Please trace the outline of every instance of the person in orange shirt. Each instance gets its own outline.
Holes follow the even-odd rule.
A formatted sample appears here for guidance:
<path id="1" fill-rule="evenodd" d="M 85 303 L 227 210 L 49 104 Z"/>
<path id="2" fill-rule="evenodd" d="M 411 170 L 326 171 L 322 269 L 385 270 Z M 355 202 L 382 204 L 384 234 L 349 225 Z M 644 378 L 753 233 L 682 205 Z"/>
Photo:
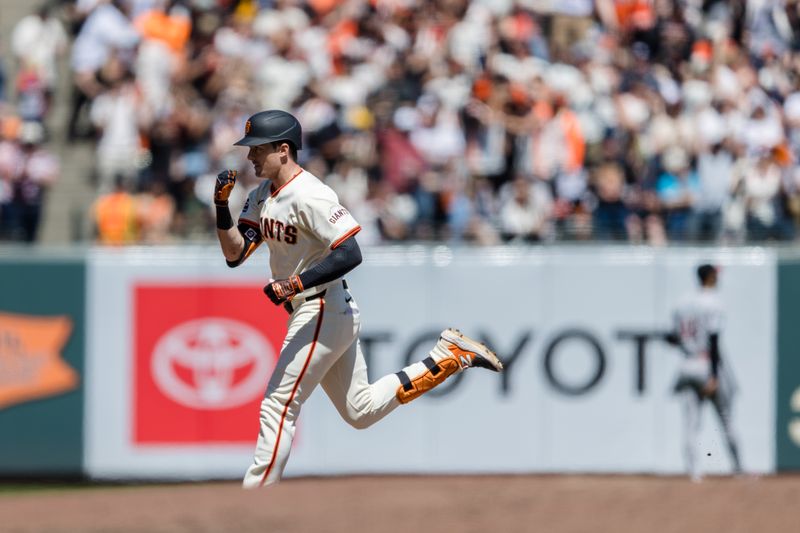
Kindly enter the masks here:
<path id="1" fill-rule="evenodd" d="M 654 8 L 652 0 L 596 0 L 596 9 L 600 18 L 604 25 L 615 32 L 626 33 L 637 30 L 643 30 L 652 28 L 656 20 Z"/>
<path id="2" fill-rule="evenodd" d="M 138 243 L 140 236 L 140 221 L 135 197 L 128 192 L 124 178 L 117 176 L 114 191 L 100 196 L 95 203 L 93 210 L 98 242 L 107 245 L 126 245 Z"/>
<path id="3" fill-rule="evenodd" d="M 191 19 L 187 10 L 181 8 L 169 9 L 162 5 L 145 12 L 138 16 L 134 22 L 135 27 L 141 34 L 144 39 L 153 39 L 164 43 L 177 56 L 182 56 L 190 37 L 191 31 Z"/>

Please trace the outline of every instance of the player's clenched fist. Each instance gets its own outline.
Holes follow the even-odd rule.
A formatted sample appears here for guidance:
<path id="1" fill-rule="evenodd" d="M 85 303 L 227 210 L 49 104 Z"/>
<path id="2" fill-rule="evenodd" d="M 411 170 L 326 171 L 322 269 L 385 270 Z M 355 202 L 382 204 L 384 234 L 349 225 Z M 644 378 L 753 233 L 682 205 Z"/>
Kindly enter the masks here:
<path id="1" fill-rule="evenodd" d="M 227 205 L 228 199 L 235 184 L 237 172 L 236 170 L 226 170 L 218 174 L 214 191 L 214 204 L 221 206 Z"/>
<path id="2" fill-rule="evenodd" d="M 292 297 L 296 294 L 303 291 L 303 286 L 298 276 L 296 275 L 284 280 L 277 280 L 270 283 L 263 288 L 264 292 L 275 305 L 279 305 Z"/>

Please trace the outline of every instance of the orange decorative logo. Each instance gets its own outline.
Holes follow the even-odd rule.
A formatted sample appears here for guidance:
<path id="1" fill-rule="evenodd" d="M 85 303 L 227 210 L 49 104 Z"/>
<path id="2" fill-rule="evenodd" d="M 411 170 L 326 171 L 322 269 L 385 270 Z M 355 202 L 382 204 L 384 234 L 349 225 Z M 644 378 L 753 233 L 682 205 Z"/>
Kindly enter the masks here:
<path id="1" fill-rule="evenodd" d="M 0 409 L 20 403 L 64 393 L 74 389 L 78 386 L 79 378 L 78 373 L 61 358 L 60 352 L 70 335 L 72 328 L 72 321 L 67 316 L 45 317 L 0 313 Z"/>
<path id="2" fill-rule="evenodd" d="M 245 125 L 245 134 L 248 135 L 250 134 L 251 128 L 251 122 L 252 121 L 248 120 Z"/>

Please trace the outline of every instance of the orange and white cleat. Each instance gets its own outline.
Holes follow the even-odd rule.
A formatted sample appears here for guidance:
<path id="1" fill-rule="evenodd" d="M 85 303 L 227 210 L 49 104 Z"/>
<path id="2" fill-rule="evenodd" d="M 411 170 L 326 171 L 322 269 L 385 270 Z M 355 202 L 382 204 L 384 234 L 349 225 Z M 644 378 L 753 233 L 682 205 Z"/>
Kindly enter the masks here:
<path id="1" fill-rule="evenodd" d="M 476 367 L 485 368 L 497 372 L 503 371 L 503 365 L 495 353 L 484 344 L 470 338 L 465 335 L 458 330 L 453 328 L 448 328 L 441 333 L 438 343 L 441 347 L 452 354 L 458 362 L 462 370 L 471 367 Z"/>

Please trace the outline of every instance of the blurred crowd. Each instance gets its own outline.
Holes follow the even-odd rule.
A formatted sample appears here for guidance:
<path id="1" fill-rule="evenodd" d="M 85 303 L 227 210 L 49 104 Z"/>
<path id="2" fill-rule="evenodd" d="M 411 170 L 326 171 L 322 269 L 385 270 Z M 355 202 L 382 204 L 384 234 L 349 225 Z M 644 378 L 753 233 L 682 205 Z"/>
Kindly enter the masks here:
<path id="1" fill-rule="evenodd" d="M 332 186 L 363 227 L 360 243 L 424 240 L 489 244 L 511 241 L 614 240 L 659 244 L 693 241 L 731 243 L 795 240 L 800 214 L 800 0 L 79 0 L 48 3 L 14 27 L 10 52 L 16 65 L 16 99 L 0 107 L 0 208 L 3 238 L 33 238 L 47 185 L 58 176 L 59 162 L 42 147 L 61 54 L 67 55 L 72 88 L 65 143 L 92 142 L 96 152 L 93 179 L 99 197 L 90 212 L 99 241 L 110 243 L 150 242 L 213 237 L 212 192 L 215 175 L 223 169 L 239 169 L 242 183 L 232 201 L 233 211 L 256 181 L 244 149 L 232 147 L 250 113 L 276 107 L 294 112 L 305 128 L 301 164 Z"/>

